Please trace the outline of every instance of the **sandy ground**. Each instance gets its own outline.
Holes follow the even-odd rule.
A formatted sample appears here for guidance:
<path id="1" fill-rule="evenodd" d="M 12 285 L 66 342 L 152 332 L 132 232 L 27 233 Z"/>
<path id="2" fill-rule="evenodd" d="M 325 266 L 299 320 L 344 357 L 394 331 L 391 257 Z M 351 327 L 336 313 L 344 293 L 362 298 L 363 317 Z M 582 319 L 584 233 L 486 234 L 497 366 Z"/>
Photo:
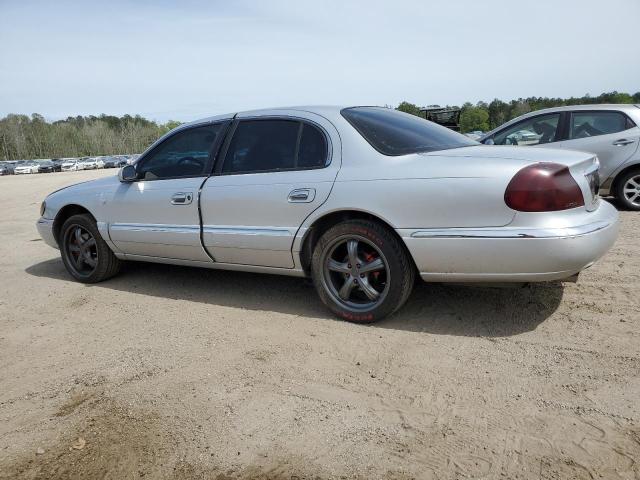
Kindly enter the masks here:
<path id="1" fill-rule="evenodd" d="M 131 264 L 118 277 L 93 287 L 76 283 L 66 274 L 57 252 L 41 242 L 35 228 L 40 202 L 48 192 L 74 182 L 116 173 L 112 170 L 0 177 L 0 478 L 81 479 L 106 478 L 228 479 L 351 478 L 371 479 L 536 478 L 640 478 L 640 213 L 622 212 L 622 233 L 612 252 L 581 276 L 578 284 L 541 284 L 513 290 L 419 284 L 399 315 L 372 326 L 359 326 L 331 319 L 309 285 L 299 279 L 148 264 Z"/>

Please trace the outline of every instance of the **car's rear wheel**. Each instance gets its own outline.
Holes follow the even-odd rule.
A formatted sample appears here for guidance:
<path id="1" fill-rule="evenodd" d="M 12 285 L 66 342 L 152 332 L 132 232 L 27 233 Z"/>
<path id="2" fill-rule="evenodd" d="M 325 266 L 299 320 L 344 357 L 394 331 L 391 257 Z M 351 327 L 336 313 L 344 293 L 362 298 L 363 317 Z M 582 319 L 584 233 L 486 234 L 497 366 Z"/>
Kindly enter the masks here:
<path id="1" fill-rule="evenodd" d="M 348 321 L 365 323 L 375 321 L 393 313 L 405 303 L 413 287 L 415 275 L 414 266 L 401 241 L 384 226 L 376 222 L 364 220 L 351 220 L 337 224 L 325 232 L 318 241 L 312 257 L 312 272 L 314 284 L 322 301 L 334 314 Z"/>
<path id="2" fill-rule="evenodd" d="M 633 170 L 624 174 L 616 184 L 616 189 L 615 196 L 623 205 L 625 207 L 632 210 L 640 210 L 640 170 Z"/>
<path id="3" fill-rule="evenodd" d="M 63 223 L 59 240 L 59 245 L 63 262 L 69 273 L 76 279 L 85 283 L 96 283 L 107 279 L 117 274 L 121 266 L 121 262 L 114 254 L 102 238 L 92 217 L 86 213 L 72 216 Z"/>

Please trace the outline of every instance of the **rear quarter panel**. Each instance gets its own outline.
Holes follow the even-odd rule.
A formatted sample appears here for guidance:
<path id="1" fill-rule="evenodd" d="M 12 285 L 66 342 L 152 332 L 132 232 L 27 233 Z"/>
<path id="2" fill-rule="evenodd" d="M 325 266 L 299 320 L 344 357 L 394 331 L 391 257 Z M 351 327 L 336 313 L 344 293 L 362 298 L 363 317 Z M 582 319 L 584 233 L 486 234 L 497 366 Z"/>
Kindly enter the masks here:
<path id="1" fill-rule="evenodd" d="M 505 189 L 512 176 L 530 161 L 525 161 L 500 158 L 478 158 L 474 155 L 451 157 L 437 152 L 399 156 L 385 156 L 374 150 L 345 120 L 340 129 L 343 151 L 343 162 L 332 191 L 326 203 L 305 224 L 310 224 L 314 219 L 331 211 L 351 209 L 371 213 L 381 218 L 395 228 L 422 228 L 488 226 L 502 226 L 511 222 L 515 212 L 506 206 L 503 198 Z"/>

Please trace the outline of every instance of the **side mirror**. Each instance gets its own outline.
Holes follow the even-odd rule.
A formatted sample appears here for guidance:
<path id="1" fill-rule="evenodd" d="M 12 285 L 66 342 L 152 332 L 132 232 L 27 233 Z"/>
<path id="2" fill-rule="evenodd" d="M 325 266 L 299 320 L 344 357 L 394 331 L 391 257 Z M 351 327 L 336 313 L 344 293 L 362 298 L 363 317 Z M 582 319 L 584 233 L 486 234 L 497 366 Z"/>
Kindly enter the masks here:
<path id="1" fill-rule="evenodd" d="M 134 165 L 126 165 L 119 170 L 118 176 L 120 181 L 125 183 L 132 182 L 138 179 L 136 170 Z"/>
<path id="2" fill-rule="evenodd" d="M 483 143 L 486 145 L 493 145 L 495 144 L 493 138 L 490 137 L 490 138 L 485 139 Z"/>

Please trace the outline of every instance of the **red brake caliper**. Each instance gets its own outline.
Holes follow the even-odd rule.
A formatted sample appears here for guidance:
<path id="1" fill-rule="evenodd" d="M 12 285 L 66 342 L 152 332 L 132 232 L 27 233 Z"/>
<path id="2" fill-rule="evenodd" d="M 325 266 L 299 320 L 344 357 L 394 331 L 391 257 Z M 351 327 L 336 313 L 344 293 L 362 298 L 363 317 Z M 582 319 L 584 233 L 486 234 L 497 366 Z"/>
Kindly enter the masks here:
<path id="1" fill-rule="evenodd" d="M 364 257 L 366 262 L 368 263 L 372 261 L 376 258 L 373 253 L 365 253 Z M 380 274 L 380 271 L 375 271 L 370 274 L 374 277 L 373 278 L 377 280 Z"/>

